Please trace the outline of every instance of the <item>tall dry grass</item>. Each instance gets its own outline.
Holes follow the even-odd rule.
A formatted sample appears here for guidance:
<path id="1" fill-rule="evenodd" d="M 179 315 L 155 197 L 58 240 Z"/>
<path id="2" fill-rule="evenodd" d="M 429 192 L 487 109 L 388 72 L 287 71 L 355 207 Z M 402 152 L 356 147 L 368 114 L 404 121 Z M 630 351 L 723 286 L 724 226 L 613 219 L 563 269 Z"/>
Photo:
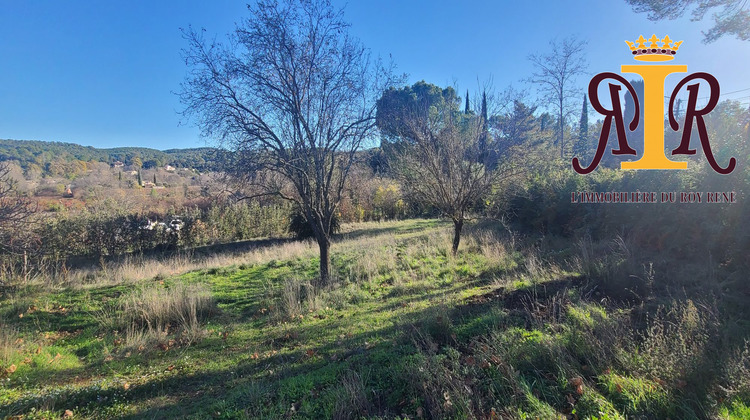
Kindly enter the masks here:
<path id="1" fill-rule="evenodd" d="M 233 252 L 205 255 L 186 252 L 162 258 L 151 258 L 144 256 L 131 256 L 117 262 L 102 262 L 97 266 L 67 270 L 63 273 L 58 270 L 54 272 L 38 272 L 27 284 L 58 288 L 83 288 L 132 283 L 145 279 L 170 277 L 192 271 L 224 267 L 243 264 L 248 265 L 261 264 L 275 259 L 282 260 L 316 255 L 317 247 L 310 241 L 296 241 L 256 248 L 245 252 Z"/>
<path id="2" fill-rule="evenodd" d="M 6 284 L 17 284 L 39 285 L 49 288 L 85 288 L 136 282 L 144 279 L 169 277 L 192 271 L 239 265 L 251 265 L 267 263 L 272 260 L 285 260 L 317 256 L 318 246 L 310 239 L 257 247 L 246 251 L 231 251 L 206 255 L 187 251 L 160 258 L 144 256 L 130 256 L 115 262 L 100 261 L 99 265 L 73 269 L 53 264 L 48 264 L 35 270 L 29 275 L 23 277 L 7 273 Z M 380 255 L 377 250 L 377 246 L 390 243 L 395 250 L 394 234 L 388 230 L 407 225 L 409 221 L 392 221 L 390 222 L 362 222 L 345 225 L 342 229 L 342 235 L 334 240 L 333 252 L 346 252 L 352 249 L 370 249 L 369 253 L 362 259 L 363 263 L 356 275 L 368 278 L 372 273 L 395 269 L 395 252 Z M 385 232 L 372 235 L 349 236 L 352 233 L 369 230 Z M 382 260 L 381 256 L 388 256 L 390 261 Z M 376 265 L 368 266 L 373 261 Z"/>
<path id="3" fill-rule="evenodd" d="M 18 329 L 11 327 L 0 321 L 0 370 L 5 368 L 15 356 L 18 350 Z"/>
<path id="4" fill-rule="evenodd" d="M 185 284 L 180 283 L 167 287 L 158 284 L 141 287 L 121 298 L 118 304 L 104 308 L 94 314 L 102 330 L 107 331 L 115 331 L 123 336 L 125 348 L 146 348 L 166 341 L 171 336 L 175 337 L 183 344 L 191 344 L 200 340 L 205 334 L 203 322 L 217 310 L 214 300 L 208 288 L 201 284 Z"/>

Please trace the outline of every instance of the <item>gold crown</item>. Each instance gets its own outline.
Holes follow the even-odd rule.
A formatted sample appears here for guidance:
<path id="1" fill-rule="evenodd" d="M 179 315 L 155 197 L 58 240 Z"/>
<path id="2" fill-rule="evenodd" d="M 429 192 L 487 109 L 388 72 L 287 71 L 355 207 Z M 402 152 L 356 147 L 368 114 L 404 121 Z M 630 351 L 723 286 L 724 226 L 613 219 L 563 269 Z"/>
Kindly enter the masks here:
<path id="1" fill-rule="evenodd" d="M 641 34 L 635 42 L 625 41 L 630 48 L 635 59 L 641 61 L 651 61 L 655 62 L 672 60 L 683 41 L 673 42 L 668 35 L 660 40 L 655 34 L 649 40 L 650 44 L 646 46 L 647 41 Z"/>

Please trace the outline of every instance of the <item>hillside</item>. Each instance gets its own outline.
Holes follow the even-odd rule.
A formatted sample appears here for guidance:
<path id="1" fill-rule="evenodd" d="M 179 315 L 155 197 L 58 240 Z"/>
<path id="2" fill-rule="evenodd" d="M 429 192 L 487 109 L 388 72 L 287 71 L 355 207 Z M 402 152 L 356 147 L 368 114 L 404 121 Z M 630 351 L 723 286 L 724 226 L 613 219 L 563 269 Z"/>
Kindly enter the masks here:
<path id="1" fill-rule="evenodd" d="M 132 165 L 137 157 L 145 169 L 169 165 L 179 168 L 189 168 L 201 171 L 210 171 L 216 169 L 217 156 L 219 149 L 207 147 L 201 148 L 171 149 L 163 151 L 149 148 L 137 147 L 123 147 L 102 149 L 70 143 L 23 140 L 7 140 L 0 139 L 0 161 L 9 160 L 18 161 L 22 168 L 27 171 L 35 166 L 44 171 L 52 163 L 58 161 L 73 161 L 113 163 L 119 161 L 127 165 Z"/>

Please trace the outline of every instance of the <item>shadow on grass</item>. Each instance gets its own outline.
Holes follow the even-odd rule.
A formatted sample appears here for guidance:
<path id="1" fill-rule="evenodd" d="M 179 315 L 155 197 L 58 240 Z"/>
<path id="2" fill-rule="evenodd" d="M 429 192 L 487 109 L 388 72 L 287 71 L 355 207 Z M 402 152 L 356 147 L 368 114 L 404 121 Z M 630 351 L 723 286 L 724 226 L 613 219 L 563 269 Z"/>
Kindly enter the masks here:
<path id="1" fill-rule="evenodd" d="M 76 257 L 71 257 L 65 262 L 66 268 L 71 269 L 100 268 L 102 261 L 109 263 L 123 263 L 136 258 L 143 261 L 144 264 L 155 261 L 165 260 L 177 256 L 207 257 L 216 254 L 222 254 L 243 253 L 258 249 L 282 245 L 298 241 L 300 239 L 289 237 L 281 237 L 277 238 L 260 238 L 227 243 L 214 244 L 191 248 L 156 250 L 152 250 L 141 253 L 129 253 L 111 256 L 93 257 L 88 256 Z"/>
<path id="2" fill-rule="evenodd" d="M 544 303 L 565 290 L 582 287 L 583 278 L 570 276 L 552 280 L 538 285 L 511 290 L 500 287 L 484 294 L 472 297 L 442 313 L 437 305 L 397 315 L 388 325 L 336 339 L 309 346 L 298 346 L 290 351 L 287 343 L 278 342 L 287 351 L 258 359 L 244 359 L 231 368 L 185 375 L 176 370 L 143 384 L 133 385 L 127 390 L 122 387 L 102 388 L 95 386 L 64 390 L 53 395 L 24 397 L 0 408 L 1 417 L 22 413 L 44 404 L 58 407 L 79 405 L 87 410 L 115 409 L 123 401 L 135 405 L 139 411 L 126 418 L 168 418 L 200 414 L 204 416 L 257 416 L 280 417 L 292 414 L 291 406 L 302 418 L 331 415 L 320 406 L 335 399 L 345 372 L 368 370 L 370 381 L 365 384 L 374 399 L 391 401 L 378 409 L 380 413 L 402 414 L 396 400 L 411 398 L 400 373 L 405 359 L 419 350 L 412 343 L 411 331 L 417 329 L 429 335 L 436 316 L 444 315 L 451 321 L 444 333 L 439 331 L 441 344 L 463 348 L 475 335 L 497 326 L 493 311 L 524 312 L 530 302 Z M 684 416 L 709 416 L 718 409 L 710 401 L 710 391 L 707 386 L 680 398 L 689 402 Z M 348 317 L 321 325 L 301 325 L 294 327 L 302 332 L 302 340 L 308 332 L 313 337 L 316 329 L 341 330 L 352 322 Z M 484 280 L 478 279 L 447 291 L 436 291 L 427 296 L 410 296 L 407 302 L 433 298 L 445 293 L 455 294 Z M 716 366 L 716 355 L 707 351 L 697 356 L 705 366 Z M 229 357 L 246 351 L 241 349 L 233 351 L 220 350 L 215 357 Z M 457 338 L 450 333 L 467 327 L 470 336 Z M 401 301 L 378 308 L 383 311 L 396 310 Z M 699 380 L 704 372 L 697 370 L 686 375 Z M 518 327 L 529 327 L 528 321 L 521 315 Z M 706 383 L 713 383 L 713 379 L 703 377 Z M 275 337 L 269 337 L 273 349 Z"/>
<path id="3" fill-rule="evenodd" d="M 408 225 L 398 225 L 383 227 L 356 229 L 350 232 L 339 234 L 335 236 L 335 240 L 349 240 L 375 237 L 386 234 L 405 234 L 417 232 L 423 232 L 427 229 L 434 228 L 445 224 L 444 221 L 433 219 L 412 219 Z"/>

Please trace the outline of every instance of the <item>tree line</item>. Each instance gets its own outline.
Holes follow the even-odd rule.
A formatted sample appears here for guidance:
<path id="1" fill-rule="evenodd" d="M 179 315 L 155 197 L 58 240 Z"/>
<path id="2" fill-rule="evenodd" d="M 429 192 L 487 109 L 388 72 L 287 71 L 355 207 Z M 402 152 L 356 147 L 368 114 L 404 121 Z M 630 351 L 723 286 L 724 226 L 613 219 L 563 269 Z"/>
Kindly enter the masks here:
<path id="1" fill-rule="evenodd" d="M 171 149 L 162 151 L 154 149 L 137 147 L 125 147 L 106 149 L 102 149 L 70 143 L 38 141 L 0 139 L 0 161 L 16 161 L 27 173 L 36 171 L 43 175 L 63 175 L 74 173 L 76 168 L 72 165 L 84 166 L 89 162 L 101 162 L 112 164 L 119 161 L 126 165 L 141 167 L 148 169 L 169 165 L 180 168 L 189 168 L 201 171 L 212 171 L 217 169 L 217 162 L 221 161 L 222 151 L 212 147 L 185 149 Z"/>

